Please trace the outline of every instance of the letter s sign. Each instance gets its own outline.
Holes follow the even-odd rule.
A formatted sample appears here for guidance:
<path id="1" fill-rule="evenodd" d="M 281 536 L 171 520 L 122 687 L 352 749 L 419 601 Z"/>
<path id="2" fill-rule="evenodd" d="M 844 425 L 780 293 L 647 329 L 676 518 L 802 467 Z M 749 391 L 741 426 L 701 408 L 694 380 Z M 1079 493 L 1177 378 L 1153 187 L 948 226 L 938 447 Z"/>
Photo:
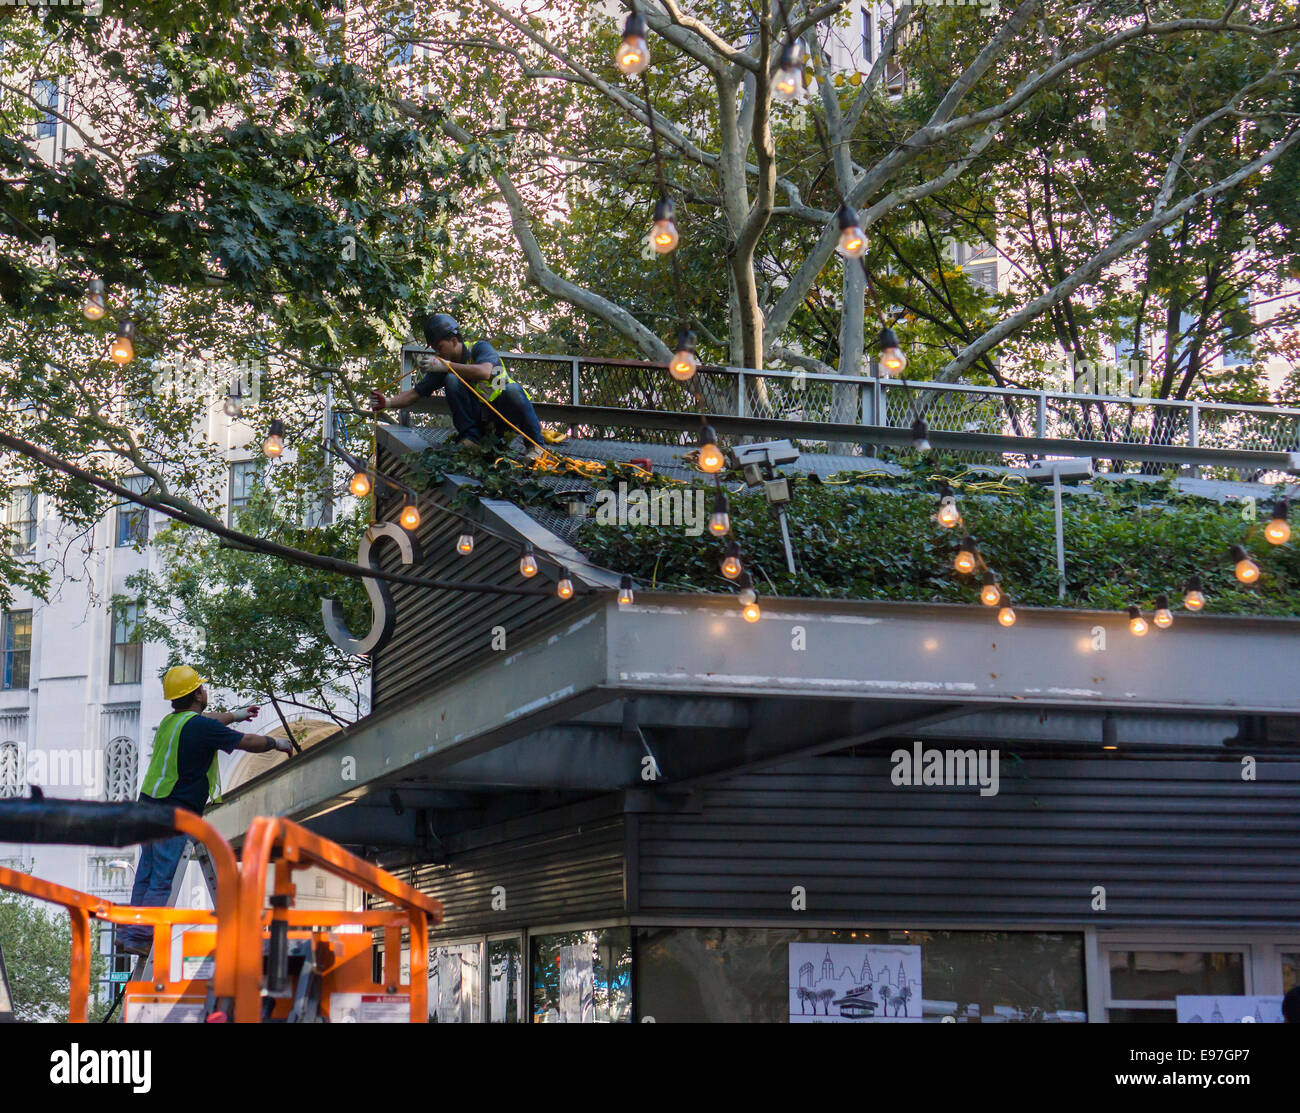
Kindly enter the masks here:
<path id="1" fill-rule="evenodd" d="M 334 599 L 322 599 L 322 617 L 326 632 L 333 643 L 347 653 L 358 656 L 368 655 L 387 641 L 393 632 L 395 617 L 392 598 L 387 586 L 377 579 L 366 578 L 365 587 L 372 605 L 373 615 L 370 631 L 360 639 L 353 637 L 346 625 L 341 606 Z M 382 538 L 386 538 L 398 545 L 404 566 L 423 561 L 418 543 L 409 533 L 394 522 L 371 524 L 358 547 L 358 563 L 378 570 L 379 565 L 372 555 L 373 544 Z"/>

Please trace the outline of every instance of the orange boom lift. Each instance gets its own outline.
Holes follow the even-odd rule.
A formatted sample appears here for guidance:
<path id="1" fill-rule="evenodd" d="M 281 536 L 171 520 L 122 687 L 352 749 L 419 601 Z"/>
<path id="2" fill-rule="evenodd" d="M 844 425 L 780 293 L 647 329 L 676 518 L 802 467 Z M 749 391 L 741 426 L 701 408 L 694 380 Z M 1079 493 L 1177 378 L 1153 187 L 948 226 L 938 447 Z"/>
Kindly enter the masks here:
<path id="1" fill-rule="evenodd" d="M 200 841 L 215 870 L 215 910 L 122 905 L 0 866 L 0 887 L 65 907 L 72 929 L 69 1020 L 86 1021 L 90 987 L 90 920 L 153 926 L 152 977 L 127 983 L 123 992 L 126 1020 L 287 1021 L 374 1019 L 426 1022 L 428 925 L 442 922 L 442 904 L 362 859 L 284 818 L 256 818 L 247 831 L 242 862 L 237 864 L 232 846 L 205 820 L 183 809 L 152 803 L 98 803 L 40 798 L 0 803 L 0 842 L 123 846 L 183 834 Z M 393 908 L 343 912 L 293 908 L 295 871 L 312 866 L 323 869 L 392 904 Z M 372 974 L 373 933 L 383 929 L 384 967 L 381 983 Z M 401 940 L 406 932 L 412 960 L 408 982 L 400 980 Z M 181 970 L 173 971 L 174 929 L 179 925 L 200 927 L 180 936 Z M 266 898 L 268 872 L 274 866 L 273 890 Z"/>

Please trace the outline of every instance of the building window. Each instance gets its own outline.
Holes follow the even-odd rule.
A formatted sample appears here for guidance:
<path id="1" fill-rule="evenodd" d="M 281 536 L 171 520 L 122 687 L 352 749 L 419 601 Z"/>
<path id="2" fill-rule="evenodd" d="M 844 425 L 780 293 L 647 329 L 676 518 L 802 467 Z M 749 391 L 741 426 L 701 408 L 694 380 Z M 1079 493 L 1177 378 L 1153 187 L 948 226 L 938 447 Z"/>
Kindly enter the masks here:
<path id="1" fill-rule="evenodd" d="M 1181 951 L 1115 949 L 1107 951 L 1109 982 L 1106 1005 L 1109 1022 L 1177 1022 L 1176 998 L 1181 995 L 1202 996 L 1237 996 L 1247 993 L 1244 954 L 1241 950 Z"/>
<path id="2" fill-rule="evenodd" d="M 145 543 L 148 539 L 148 509 L 130 501 L 121 504 L 117 511 L 116 546 L 121 547 Z M 126 476 L 121 485 L 134 493 L 143 494 L 149 489 L 150 481 L 144 475 Z"/>
<path id="3" fill-rule="evenodd" d="M 7 544 L 9 553 L 14 556 L 29 555 L 35 549 L 36 521 L 36 495 L 30 487 L 18 487 L 11 491 L 6 512 L 6 524 L 8 528 Z"/>
<path id="4" fill-rule="evenodd" d="M 863 7 L 861 11 L 861 37 L 863 60 L 864 65 L 872 62 L 874 57 L 873 17 L 870 9 Z"/>
<path id="5" fill-rule="evenodd" d="M 138 604 L 125 604 L 115 607 L 113 617 L 113 636 L 110 666 L 110 684 L 135 684 L 141 681 L 142 643 L 137 640 L 134 629 L 140 618 Z"/>
<path id="6" fill-rule="evenodd" d="M 430 1020 L 441 1023 L 479 1023 L 481 1019 L 481 981 L 482 947 L 481 941 L 436 946 L 432 949 L 428 970 L 428 1004 Z"/>
<path id="7" fill-rule="evenodd" d="M 32 611 L 10 611 L 4 616 L 3 637 L 0 641 L 0 689 L 24 689 L 29 686 L 32 621 Z"/>
<path id="8" fill-rule="evenodd" d="M 135 800 L 138 768 L 137 746 L 134 740 L 126 737 L 119 737 L 111 741 L 107 747 L 105 761 L 106 796 L 109 801 L 130 801 Z"/>
<path id="9" fill-rule="evenodd" d="M 486 1021 L 490 1023 L 517 1023 L 520 1019 L 522 996 L 522 981 L 523 959 L 521 942 L 518 936 L 506 939 L 488 940 L 487 948 L 488 981 L 486 999 Z"/>
<path id="10" fill-rule="evenodd" d="M 244 508 L 249 502 L 262 473 L 262 463 L 258 460 L 249 460 L 232 464 L 230 474 L 230 513 L 231 525 L 235 523 L 238 511 Z"/>
<path id="11" fill-rule="evenodd" d="M 621 927 L 572 932 L 534 937 L 532 941 L 532 1010 L 534 1023 L 597 1023 L 630 1021 L 631 1017 L 631 933 L 629 928 Z"/>
<path id="12" fill-rule="evenodd" d="M 385 36 L 385 48 L 393 67 L 410 66 L 414 56 L 414 16 L 412 11 L 406 10 L 397 14 L 395 30 Z"/>
<path id="13" fill-rule="evenodd" d="M 57 111 L 59 96 L 57 80 L 52 79 L 40 79 L 33 83 L 33 96 L 40 108 Z M 38 140 L 55 137 L 57 129 L 57 119 L 52 111 L 44 111 L 35 126 L 35 136 Z"/>
<path id="14" fill-rule="evenodd" d="M 19 744 L 15 742 L 0 743 L 0 798 L 14 798 L 23 795 L 24 790 L 21 751 Z"/>

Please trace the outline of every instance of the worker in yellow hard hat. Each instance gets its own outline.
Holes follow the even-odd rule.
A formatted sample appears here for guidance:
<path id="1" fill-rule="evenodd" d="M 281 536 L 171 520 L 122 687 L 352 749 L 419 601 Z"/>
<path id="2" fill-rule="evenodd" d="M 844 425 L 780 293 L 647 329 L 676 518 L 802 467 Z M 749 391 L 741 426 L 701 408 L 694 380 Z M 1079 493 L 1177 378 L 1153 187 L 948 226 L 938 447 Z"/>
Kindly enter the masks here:
<path id="1" fill-rule="evenodd" d="M 163 678 L 163 693 L 173 709 L 157 727 L 151 760 L 144 777 L 140 799 L 184 808 L 201 815 L 208 801 L 220 802 L 218 754 L 241 750 L 258 753 L 274 749 L 291 752 L 289 740 L 231 730 L 230 723 L 249 721 L 259 713 L 255 705 L 232 712 L 205 714 L 209 699 L 205 681 L 193 668 L 183 665 L 170 668 Z M 137 906 L 165 906 L 188 837 L 181 835 L 144 844 L 137 865 L 130 903 Z M 124 950 L 145 954 L 151 942 L 151 928 L 131 926 L 121 932 Z"/>

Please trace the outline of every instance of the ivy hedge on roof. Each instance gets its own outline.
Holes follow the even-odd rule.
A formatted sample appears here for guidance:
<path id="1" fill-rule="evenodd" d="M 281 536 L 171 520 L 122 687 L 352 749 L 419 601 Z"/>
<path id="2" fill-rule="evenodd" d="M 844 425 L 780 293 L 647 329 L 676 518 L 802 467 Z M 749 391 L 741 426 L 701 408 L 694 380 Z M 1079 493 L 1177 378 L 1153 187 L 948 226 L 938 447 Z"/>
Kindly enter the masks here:
<path id="1" fill-rule="evenodd" d="M 633 576 L 638 588 L 731 593 L 737 588 L 718 571 L 727 540 L 735 538 L 756 586 L 765 595 L 979 604 L 980 577 L 956 575 L 951 561 L 967 532 L 1015 605 L 1120 610 L 1134 603 L 1149 611 L 1163 592 L 1177 610 L 1187 578 L 1199 575 L 1206 597 L 1205 613 L 1300 616 L 1300 539 L 1275 548 L 1263 539 L 1272 501 L 1259 500 L 1257 521 L 1243 518 L 1243 502 L 1222 502 L 1177 492 L 1169 480 L 1099 475 L 1090 483 L 1091 494 L 1065 494 L 1063 501 L 1067 588 L 1064 604 L 1058 597 L 1052 490 L 938 458 L 900 457 L 904 475 L 852 471 L 824 479 L 791 474 L 790 531 L 799 574 L 787 572 L 779 527 L 760 489 L 745 489 L 738 471 L 721 473 L 730 503 L 732 531 L 728 537 L 688 536 L 680 525 L 602 525 L 590 511 L 573 541 L 597 565 Z M 535 473 L 493 451 L 444 445 L 424 452 L 413 465 L 421 486 L 432 486 L 448 474 L 468 475 L 482 485 L 460 495 L 465 506 L 482 497 L 507 500 L 525 507 L 558 506 L 556 491 L 536 482 Z M 596 487 L 652 490 L 683 485 L 613 462 L 582 476 Z M 1261 568 L 1260 582 L 1248 589 L 1236 581 L 1228 548 L 1241 543 Z M 945 478 L 957 496 L 965 528 L 945 529 L 934 518 Z M 705 517 L 712 510 L 714 486 L 702 478 L 688 487 L 702 492 Z"/>

